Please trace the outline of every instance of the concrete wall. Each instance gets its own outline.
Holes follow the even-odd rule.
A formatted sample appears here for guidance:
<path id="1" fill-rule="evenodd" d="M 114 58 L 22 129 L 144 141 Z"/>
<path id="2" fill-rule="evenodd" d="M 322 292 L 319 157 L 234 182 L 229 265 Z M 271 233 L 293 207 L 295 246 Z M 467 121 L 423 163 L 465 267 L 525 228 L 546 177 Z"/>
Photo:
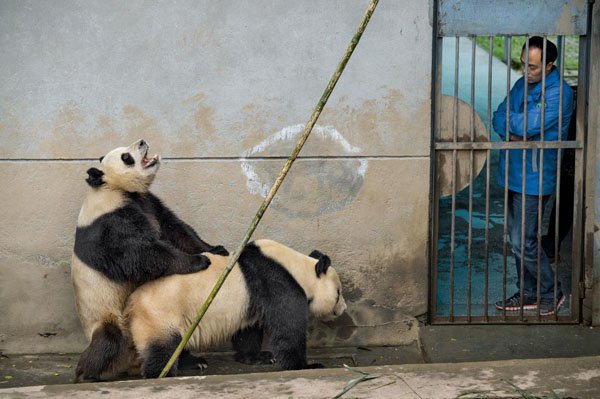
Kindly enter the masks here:
<path id="1" fill-rule="evenodd" d="M 85 346 L 74 305 L 70 277 L 70 259 L 77 214 L 86 189 L 85 171 L 110 149 L 144 138 L 165 158 L 153 191 L 208 241 L 235 248 L 284 161 L 278 156 L 287 156 L 363 16 L 369 1 L 248 1 L 80 2 L 64 0 L 49 2 L 11 0 L 0 2 L 0 221 L 0 351 L 4 353 L 77 352 Z M 343 280 L 349 311 L 335 326 L 317 325 L 312 335 L 313 345 L 398 344 L 415 341 L 415 316 L 426 313 L 430 121 L 431 3 L 414 0 L 403 2 L 381 2 L 308 143 L 254 236 L 274 238 L 305 252 L 317 248 L 330 255 Z"/>

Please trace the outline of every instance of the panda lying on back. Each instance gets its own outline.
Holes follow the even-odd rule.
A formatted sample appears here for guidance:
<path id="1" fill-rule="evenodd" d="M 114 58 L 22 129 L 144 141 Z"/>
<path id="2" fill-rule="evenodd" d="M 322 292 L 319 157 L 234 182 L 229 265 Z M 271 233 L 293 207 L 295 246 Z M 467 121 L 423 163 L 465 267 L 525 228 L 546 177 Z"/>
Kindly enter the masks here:
<path id="1" fill-rule="evenodd" d="M 232 338 L 237 360 L 246 363 L 271 363 L 274 357 L 281 367 L 286 370 L 323 367 L 319 364 L 308 364 L 306 358 L 307 320 L 309 312 L 321 320 L 330 320 L 342 314 L 346 308 L 341 289 L 341 282 L 328 257 L 314 250 L 309 257 L 272 240 L 259 240 L 248 245 L 242 253 L 237 264 L 233 269 L 185 347 L 192 352 L 198 352 Z M 147 377 L 157 377 L 166 364 L 229 261 L 229 257 L 207 254 L 211 262 L 210 269 L 191 274 L 168 276 L 143 285 L 130 296 L 125 313 L 128 321 L 128 328 L 141 361 L 141 373 Z M 264 332 L 269 336 L 273 354 L 260 351 Z M 175 375 L 178 367 L 176 362 L 168 375 Z"/>
<path id="2" fill-rule="evenodd" d="M 160 160 L 157 154 L 151 158 L 147 158 L 148 146 L 144 140 L 140 140 L 127 147 L 114 149 L 101 159 L 100 168 L 89 168 L 87 181 L 90 186 L 78 217 L 71 271 L 77 308 L 85 335 L 90 344 L 80 357 L 76 370 L 76 380 L 98 380 L 110 378 L 124 371 L 136 356 L 128 340 L 124 336 L 122 313 L 126 300 L 133 290 L 141 284 L 167 275 L 190 273 L 205 269 L 210 265 L 210 261 L 202 252 L 229 255 L 223 246 L 214 247 L 201 240 L 194 230 L 170 211 L 149 189 L 159 167 Z"/>

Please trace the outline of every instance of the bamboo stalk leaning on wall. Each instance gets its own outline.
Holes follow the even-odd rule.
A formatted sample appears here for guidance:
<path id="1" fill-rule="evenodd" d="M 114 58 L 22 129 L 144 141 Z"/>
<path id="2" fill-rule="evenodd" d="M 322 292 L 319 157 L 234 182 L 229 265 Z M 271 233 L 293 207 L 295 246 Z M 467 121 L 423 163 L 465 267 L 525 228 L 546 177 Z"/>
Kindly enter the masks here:
<path id="1" fill-rule="evenodd" d="M 266 197 L 256 213 L 241 242 L 233 254 L 225 269 L 215 284 L 215 285 L 199 311 L 195 319 L 162 371 L 158 378 L 162 378 L 167 374 L 182 351 L 214 299 L 250 239 L 262 217 L 275 195 L 310 134 L 352 54 L 356 47 L 377 5 L 379 0 L 372 0 L 342 59 L 313 111 L 311 116 L 305 127 L 304 132 L 298 140 L 294 149 L 284 165 Z"/>

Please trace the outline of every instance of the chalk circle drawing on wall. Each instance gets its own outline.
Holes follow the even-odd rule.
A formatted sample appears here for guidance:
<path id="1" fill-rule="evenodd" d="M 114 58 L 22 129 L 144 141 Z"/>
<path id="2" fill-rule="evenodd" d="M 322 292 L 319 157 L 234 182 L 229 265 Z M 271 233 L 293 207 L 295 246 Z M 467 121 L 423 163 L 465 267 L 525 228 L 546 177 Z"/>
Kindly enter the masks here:
<path id="1" fill-rule="evenodd" d="M 340 210 L 355 200 L 363 184 L 368 165 L 368 160 L 355 158 L 363 149 L 351 145 L 334 127 L 315 125 L 305 146 L 305 150 L 316 147 L 324 147 L 332 150 L 336 157 L 311 157 L 307 159 L 298 158 L 284 181 L 272 203 L 272 207 L 290 217 L 312 217 Z M 265 198 L 268 192 L 285 162 L 281 157 L 289 156 L 306 125 L 296 124 L 282 129 L 242 154 L 241 168 L 247 180 L 247 187 L 251 194 Z M 279 158 L 267 159 L 275 156 Z"/>

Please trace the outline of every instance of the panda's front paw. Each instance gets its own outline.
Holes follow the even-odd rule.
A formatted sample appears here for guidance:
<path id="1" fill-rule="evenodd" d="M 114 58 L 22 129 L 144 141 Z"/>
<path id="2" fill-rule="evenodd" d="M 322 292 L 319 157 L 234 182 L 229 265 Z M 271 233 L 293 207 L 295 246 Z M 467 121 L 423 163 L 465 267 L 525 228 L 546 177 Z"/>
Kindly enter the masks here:
<path id="1" fill-rule="evenodd" d="M 219 245 L 214 247 L 209 251 L 209 252 L 213 254 L 224 256 L 229 256 L 229 252 L 226 248 L 221 245 Z"/>
<path id="2" fill-rule="evenodd" d="M 210 259 L 204 255 L 200 254 L 195 254 L 197 255 L 193 255 L 194 259 L 190 267 L 190 270 L 186 272 L 188 273 L 192 273 L 203 270 L 207 269 L 211 263 Z"/>

